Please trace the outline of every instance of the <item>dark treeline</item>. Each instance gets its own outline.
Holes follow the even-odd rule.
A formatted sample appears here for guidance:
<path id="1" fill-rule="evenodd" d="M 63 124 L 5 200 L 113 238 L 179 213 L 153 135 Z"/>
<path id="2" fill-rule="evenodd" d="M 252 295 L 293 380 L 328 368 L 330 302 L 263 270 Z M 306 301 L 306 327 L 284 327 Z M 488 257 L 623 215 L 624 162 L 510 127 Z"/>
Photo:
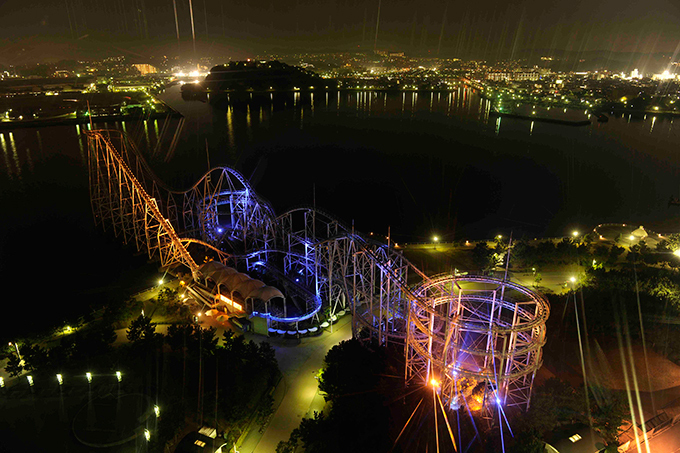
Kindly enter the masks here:
<path id="1" fill-rule="evenodd" d="M 203 329 L 197 324 L 172 324 L 165 335 L 156 332 L 156 325 L 147 317 L 141 315 L 134 319 L 127 330 L 128 343 L 113 347 L 116 336 L 112 325 L 100 321 L 62 338 L 59 343 L 51 347 L 27 343 L 22 345 L 23 367 L 15 354 L 10 355 L 6 370 L 14 376 L 24 370 L 34 375 L 36 395 L 50 396 L 54 390 L 53 382 L 55 374 L 62 374 L 66 382 L 74 382 L 87 371 L 95 375 L 115 375 L 116 370 L 123 373 L 123 389 L 126 394 L 143 393 L 156 400 L 163 411 L 157 429 L 152 435 L 150 451 L 164 451 L 166 443 L 176 439 L 177 434 L 187 425 L 215 427 L 225 441 L 234 442 L 242 433 L 247 422 L 253 417 L 260 422 L 271 414 L 273 401 L 267 392 L 275 385 L 279 372 L 273 348 L 266 342 L 257 344 L 229 331 L 225 332 L 220 346 L 214 328 Z"/>

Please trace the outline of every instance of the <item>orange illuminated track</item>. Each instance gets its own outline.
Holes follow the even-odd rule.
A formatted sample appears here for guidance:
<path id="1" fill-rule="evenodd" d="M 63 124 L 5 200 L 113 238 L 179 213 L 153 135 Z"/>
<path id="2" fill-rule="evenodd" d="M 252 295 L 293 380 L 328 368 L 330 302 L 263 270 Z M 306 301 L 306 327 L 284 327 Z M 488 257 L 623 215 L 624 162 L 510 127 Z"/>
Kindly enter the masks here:
<path id="1" fill-rule="evenodd" d="M 115 235 L 123 238 L 124 243 L 134 242 L 139 250 L 146 249 L 150 257 L 159 257 L 162 266 L 166 267 L 178 263 L 185 265 L 195 276 L 198 271 L 198 266 L 185 247 L 171 224 L 160 212 L 156 199 L 150 196 L 111 142 L 110 137 L 99 131 L 88 131 L 89 170 L 90 180 L 90 194 L 95 223 L 100 224 L 105 228 L 111 226 Z"/>
<path id="2" fill-rule="evenodd" d="M 120 131 L 88 131 L 90 193 L 95 222 L 112 229 L 115 235 L 158 258 L 164 267 L 181 264 L 190 270 L 195 280 L 200 277 L 199 267 L 186 248 L 193 243 L 215 253 L 220 262 L 240 260 L 239 266 L 245 273 L 259 267 L 286 287 L 296 314 L 282 317 L 268 311 L 255 313 L 268 319 L 269 327 L 286 330 L 286 324 L 325 320 L 331 322 L 350 310 L 354 336 L 375 338 L 381 345 L 391 342 L 406 345 L 406 381 L 418 385 L 433 381 L 440 382 L 441 397 L 449 407 L 455 407 L 475 391 L 480 397 L 480 408 L 493 403 L 528 408 L 535 373 L 541 365 L 549 306 L 542 296 L 514 283 L 487 277 L 427 276 L 405 258 L 386 237 L 386 243 L 362 235 L 315 206 L 295 208 L 277 217 L 269 204 L 257 195 L 243 176 L 228 167 L 212 169 L 186 191 L 172 191 L 156 178 L 134 147 Z M 421 282 L 414 286 L 410 285 L 414 276 Z"/>

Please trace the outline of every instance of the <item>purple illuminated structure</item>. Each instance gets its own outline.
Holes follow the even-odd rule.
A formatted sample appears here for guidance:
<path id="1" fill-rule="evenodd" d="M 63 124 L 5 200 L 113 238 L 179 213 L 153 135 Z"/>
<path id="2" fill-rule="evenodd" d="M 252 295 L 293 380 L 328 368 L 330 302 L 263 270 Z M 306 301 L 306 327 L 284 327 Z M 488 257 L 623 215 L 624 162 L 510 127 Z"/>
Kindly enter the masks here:
<path id="1" fill-rule="evenodd" d="M 206 280 L 191 252 L 198 246 L 202 260 L 207 250 L 224 265 L 244 273 L 253 273 L 285 289 L 282 308 L 273 311 L 271 304 L 246 299 L 242 308 L 252 315 L 266 318 L 270 326 L 289 331 L 300 322 L 319 323 L 325 319 L 332 322 L 342 313 L 351 312 L 354 336 L 374 337 L 382 344 L 394 342 L 406 345 L 406 380 L 411 383 L 440 382 L 440 394 L 453 409 L 462 401 L 475 401 L 480 409 L 498 401 L 505 406 L 528 407 L 535 372 L 541 365 L 541 349 L 545 341 L 545 322 L 549 314 L 549 305 L 541 296 L 519 285 L 493 278 L 441 276 L 430 279 L 396 251 L 390 242 L 380 243 L 362 235 L 316 207 L 302 207 L 291 210 L 277 217 L 269 204 L 257 195 L 240 173 L 230 168 L 213 168 L 186 192 L 172 191 L 155 177 L 127 137 L 119 131 L 87 131 L 91 200 L 95 222 L 111 228 L 117 236 L 160 259 L 162 266 L 184 265 L 190 270 L 196 283 Z M 415 289 L 409 284 L 409 275 L 423 280 Z M 231 294 L 238 292 L 236 287 L 229 287 Z"/>
<path id="2" fill-rule="evenodd" d="M 496 278 L 476 276 L 454 276 L 448 274 L 430 278 L 414 289 L 411 299 L 407 333 L 407 357 L 406 379 L 429 382 L 433 378 L 441 384 L 441 396 L 454 409 L 466 401 L 477 409 L 486 408 L 491 401 L 505 406 L 518 406 L 524 409 L 528 408 L 535 373 L 542 366 L 542 347 L 545 343 L 546 330 L 545 323 L 549 315 L 549 303 L 540 295 L 522 286 Z"/>

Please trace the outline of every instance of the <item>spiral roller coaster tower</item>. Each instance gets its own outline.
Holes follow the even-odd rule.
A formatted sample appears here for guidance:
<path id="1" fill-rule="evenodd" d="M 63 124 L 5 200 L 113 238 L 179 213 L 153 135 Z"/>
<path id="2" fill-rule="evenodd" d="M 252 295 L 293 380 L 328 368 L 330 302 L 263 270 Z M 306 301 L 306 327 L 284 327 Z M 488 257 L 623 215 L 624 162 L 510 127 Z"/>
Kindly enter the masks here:
<path id="1" fill-rule="evenodd" d="M 483 409 L 498 404 L 528 408 L 535 373 L 541 365 L 541 349 L 545 341 L 545 324 L 550 308 L 543 297 L 517 284 L 488 277 L 426 276 L 389 243 L 382 243 L 362 235 L 317 207 L 298 207 L 277 217 L 272 207 L 256 193 L 238 172 L 227 167 L 212 169 L 186 191 L 173 191 L 156 178 L 132 143 L 120 131 L 88 131 L 90 194 L 95 221 L 160 260 L 162 266 L 183 265 L 191 271 L 195 281 L 201 281 L 201 268 L 189 252 L 189 246 L 198 245 L 211 250 L 221 262 L 247 271 L 260 270 L 281 282 L 297 301 L 284 314 L 250 312 L 272 322 L 287 325 L 318 321 L 322 317 L 333 321 L 338 313 L 351 311 L 354 336 L 375 338 L 378 342 L 404 344 L 406 357 L 405 379 L 412 385 L 436 383 L 444 400 L 452 409 L 464 404 L 470 409 Z"/>
<path id="2" fill-rule="evenodd" d="M 453 276 L 449 274 L 430 278 L 419 285 L 413 290 L 409 313 L 406 346 L 406 380 L 416 380 L 440 386 L 443 399 L 453 409 L 465 404 L 473 410 L 487 408 L 495 404 L 528 409 L 535 372 L 542 366 L 542 347 L 545 343 L 546 333 L 545 323 L 549 315 L 549 305 L 542 296 L 522 286 L 496 278 L 476 276 Z"/>

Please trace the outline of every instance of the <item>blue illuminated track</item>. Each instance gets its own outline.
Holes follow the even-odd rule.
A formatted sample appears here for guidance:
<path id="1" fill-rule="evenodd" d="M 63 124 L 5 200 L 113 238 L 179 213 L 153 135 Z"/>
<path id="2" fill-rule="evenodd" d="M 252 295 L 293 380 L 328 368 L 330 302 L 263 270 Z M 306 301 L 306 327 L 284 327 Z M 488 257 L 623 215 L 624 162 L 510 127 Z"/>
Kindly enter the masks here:
<path id="1" fill-rule="evenodd" d="M 464 378 L 487 383 L 493 394 L 488 401 L 500 401 L 505 405 L 528 407 L 534 375 L 542 362 L 541 350 L 545 340 L 545 324 L 550 308 L 543 297 L 519 285 L 490 277 L 441 275 L 428 278 L 388 242 L 383 244 L 363 235 L 318 207 L 300 206 L 277 216 L 269 203 L 257 194 L 241 174 L 230 167 L 213 168 L 186 191 L 171 190 L 157 178 L 125 135 L 118 131 L 89 131 L 88 138 L 90 193 L 95 221 L 160 261 L 163 267 L 182 265 L 190 270 L 196 282 L 210 283 L 216 305 L 222 299 L 242 313 L 265 318 L 270 329 L 292 330 L 334 321 L 339 313 L 351 312 L 353 335 L 374 338 L 381 344 L 392 342 L 406 345 L 407 382 L 440 381 L 444 401 L 453 408 L 457 401 L 467 401 L 470 395 L 458 394 L 458 380 Z M 206 264 L 199 266 L 208 252 L 223 267 L 205 276 Z M 248 295 L 236 292 L 242 282 L 249 289 Z M 422 283 L 412 286 L 407 283 L 414 275 Z M 243 299 L 231 300 L 236 293 Z"/>

